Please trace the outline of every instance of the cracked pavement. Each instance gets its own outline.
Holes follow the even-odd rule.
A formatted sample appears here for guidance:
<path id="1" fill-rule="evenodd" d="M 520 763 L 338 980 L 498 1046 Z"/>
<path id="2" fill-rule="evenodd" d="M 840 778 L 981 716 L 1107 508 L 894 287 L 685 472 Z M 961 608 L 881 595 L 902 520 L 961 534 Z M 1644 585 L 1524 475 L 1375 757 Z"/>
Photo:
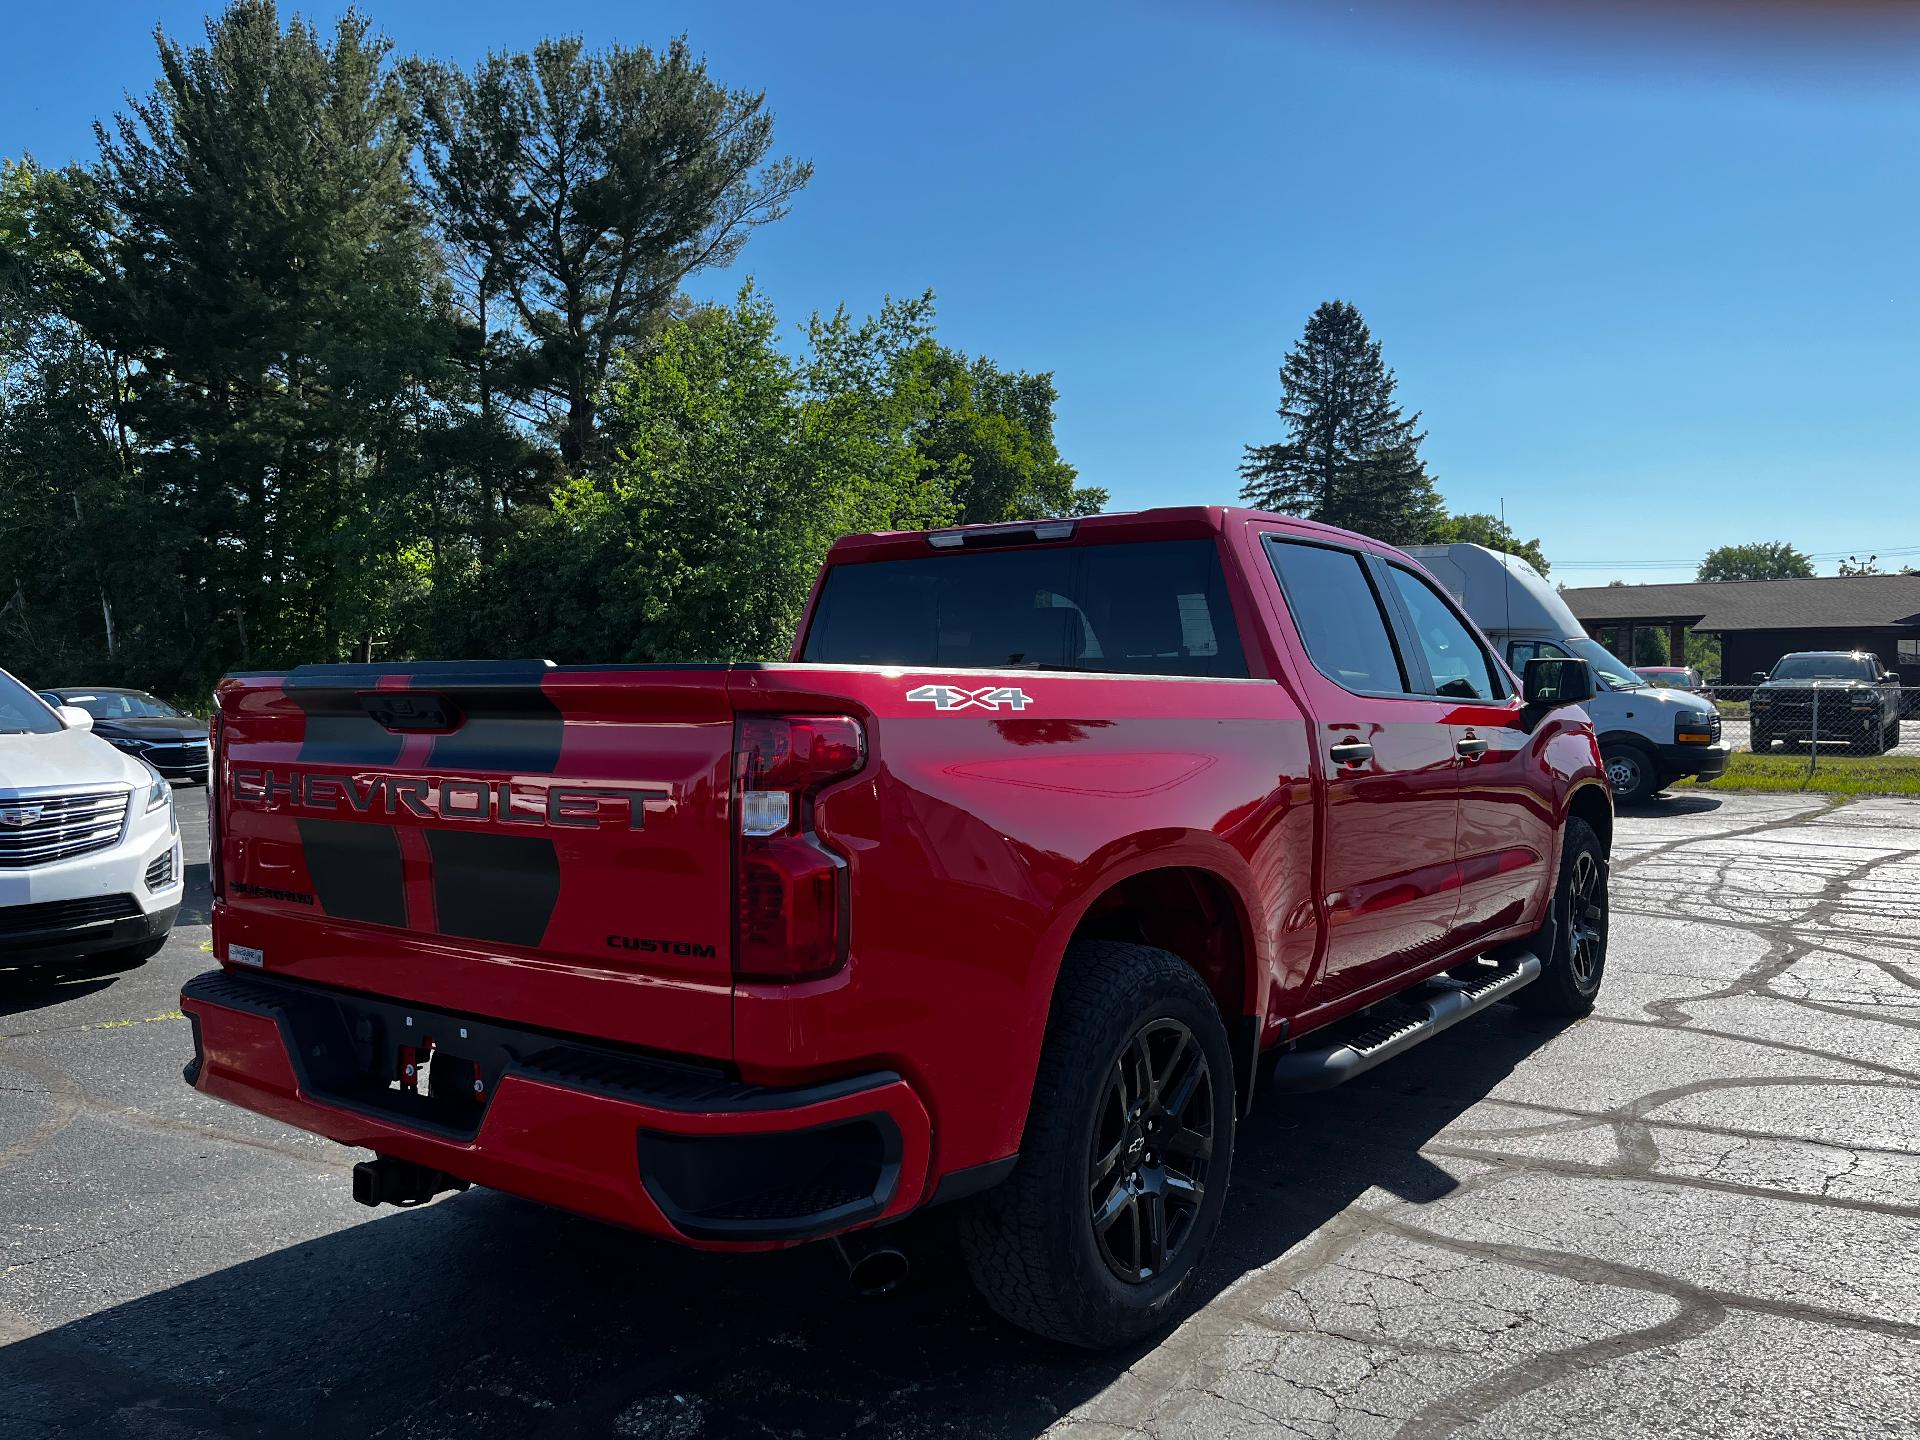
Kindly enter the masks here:
<path id="1" fill-rule="evenodd" d="M 207 966 L 204 867 L 169 949 L 138 971 L 0 983 L 0 1434 L 15 1436 L 595 1436 L 1153 1437 L 1920 1436 L 1920 803 L 1695 793 L 1622 813 L 1615 844 L 1609 979 L 1594 1017 L 1562 1027 L 1499 1006 L 1331 1094 L 1263 1100 L 1243 1129 L 1228 1211 L 1193 1314 L 1155 1344 L 1109 1357 L 1069 1353 L 1006 1329 L 970 1295 L 937 1213 L 907 1227 L 915 1274 L 901 1296 L 859 1302 L 820 1246 L 765 1258 L 699 1256 L 480 1190 L 407 1212 L 366 1212 L 348 1198 L 349 1151 L 198 1097 L 179 1082 L 191 1041 L 173 1006 L 180 981 Z M 199 797 L 180 793 L 189 855 L 205 851 Z"/>

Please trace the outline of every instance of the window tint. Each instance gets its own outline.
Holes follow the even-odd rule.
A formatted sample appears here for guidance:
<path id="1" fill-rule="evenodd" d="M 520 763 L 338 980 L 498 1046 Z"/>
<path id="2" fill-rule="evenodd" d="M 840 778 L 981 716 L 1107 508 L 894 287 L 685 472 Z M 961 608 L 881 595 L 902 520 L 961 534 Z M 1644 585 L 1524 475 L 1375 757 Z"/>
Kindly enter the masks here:
<path id="1" fill-rule="evenodd" d="M 39 699 L 3 672 L 0 672 L 0 734 L 15 733 L 45 734 L 58 732 L 64 727 Z"/>
<path id="2" fill-rule="evenodd" d="M 1247 672 L 1214 542 L 1201 539 L 968 552 L 833 567 L 828 573 L 800 658 L 829 663 L 972 668 L 1025 668 L 1243 678 Z"/>
<path id="3" fill-rule="evenodd" d="M 1517 672 L 1523 672 L 1526 662 L 1536 658 L 1572 658 L 1564 648 L 1549 641 L 1537 640 L 1511 641 L 1507 648 L 1508 663 Z"/>
<path id="4" fill-rule="evenodd" d="M 1498 676 L 1489 655 L 1464 623 L 1426 580 L 1401 566 L 1390 564 L 1387 568 L 1393 584 L 1407 610 L 1431 677 L 1431 694 L 1466 700 L 1504 698 L 1508 691 L 1503 679 Z"/>
<path id="5" fill-rule="evenodd" d="M 1543 640 L 1513 641 L 1507 647 L 1508 664 L 1518 673 L 1524 674 L 1525 663 L 1532 658 L 1583 658 L 1595 672 L 1599 689 L 1628 690 L 1647 688 L 1646 683 L 1637 673 L 1597 643 L 1588 638 L 1570 638 L 1566 646 Z"/>
<path id="6" fill-rule="evenodd" d="M 1316 668 L 1348 690 L 1365 693 L 1404 693 L 1409 689 L 1385 617 L 1362 560 L 1354 553 L 1310 544 L 1269 539 L 1267 548 L 1296 626 Z"/>

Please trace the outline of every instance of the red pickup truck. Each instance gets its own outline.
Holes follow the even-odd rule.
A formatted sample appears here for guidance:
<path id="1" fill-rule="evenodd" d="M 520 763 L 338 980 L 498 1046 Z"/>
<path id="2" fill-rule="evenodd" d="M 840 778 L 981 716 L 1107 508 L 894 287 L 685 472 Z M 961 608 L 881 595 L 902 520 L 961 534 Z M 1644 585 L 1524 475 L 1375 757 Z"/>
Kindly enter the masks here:
<path id="1" fill-rule="evenodd" d="M 212 733 L 213 970 L 183 989 L 196 1049 L 185 1076 L 200 1091 L 377 1154 L 355 1170 L 356 1198 L 409 1204 L 477 1182 L 698 1247 L 759 1250 L 835 1235 L 855 1257 L 887 1254 L 872 1232 L 918 1208 L 953 1202 L 970 1269 L 989 1302 L 1017 1325 L 1083 1345 L 1120 1343 L 1173 1315 L 1221 1216 L 1238 1118 L 1260 1086 L 1314 1091 L 1366 1070 L 1499 999 L 1562 1016 L 1591 1009 L 1605 962 L 1610 798 L 1583 701 L 1593 683 L 1581 661 L 1532 661 L 1522 686 L 1417 563 L 1361 536 L 1248 510 L 1194 507 L 1067 521 L 846 537 L 831 549 L 787 664 L 562 666 L 531 662 L 302 667 L 223 680 Z"/>

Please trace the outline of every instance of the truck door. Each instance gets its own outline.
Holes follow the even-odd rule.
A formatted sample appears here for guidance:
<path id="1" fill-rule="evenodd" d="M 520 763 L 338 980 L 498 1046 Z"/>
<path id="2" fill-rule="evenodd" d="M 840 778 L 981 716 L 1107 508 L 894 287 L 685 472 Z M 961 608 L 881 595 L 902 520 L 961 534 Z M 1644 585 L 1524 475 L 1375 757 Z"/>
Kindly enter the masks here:
<path id="1" fill-rule="evenodd" d="M 1326 953 L 1306 1003 L 1328 1003 L 1415 966 L 1447 949 L 1457 906 L 1456 814 L 1458 801 L 1453 701 L 1418 692 L 1414 682 L 1425 672 L 1405 654 L 1380 563 L 1366 552 L 1313 538 L 1268 531 L 1262 539 L 1298 644 L 1294 665 L 1307 700 L 1328 786 L 1318 883 L 1327 929 Z"/>
<path id="2" fill-rule="evenodd" d="M 1395 561 L 1383 561 L 1390 600 L 1397 601 L 1407 649 L 1424 676 L 1415 676 L 1415 687 L 1452 703 L 1447 719 L 1454 737 L 1459 807 L 1457 852 L 1460 866 L 1459 904 L 1453 925 L 1460 942 L 1519 924 L 1528 901 L 1542 892 L 1543 868 L 1552 857 L 1556 805 L 1551 774 L 1531 761 L 1528 736 L 1521 723 L 1522 702 L 1492 654 L 1444 594 L 1422 576 Z"/>

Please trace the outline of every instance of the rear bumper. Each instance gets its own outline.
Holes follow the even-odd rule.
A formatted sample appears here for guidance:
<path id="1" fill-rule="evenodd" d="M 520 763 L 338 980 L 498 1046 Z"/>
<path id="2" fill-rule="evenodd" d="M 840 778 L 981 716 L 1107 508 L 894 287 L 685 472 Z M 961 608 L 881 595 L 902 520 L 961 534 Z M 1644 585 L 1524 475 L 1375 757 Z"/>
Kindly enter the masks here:
<path id="1" fill-rule="evenodd" d="M 196 1052 L 185 1077 L 199 1091 L 332 1139 L 446 1172 L 455 1177 L 706 1249 L 769 1249 L 894 1218 L 918 1206 L 927 1189 L 931 1131 L 926 1110 L 905 1079 L 886 1071 L 798 1089 L 747 1085 L 709 1067 L 685 1065 L 262 976 L 216 969 L 187 983 L 180 1004 L 192 1022 Z M 397 1042 L 437 1031 L 442 1051 L 463 1044 L 486 1098 L 450 1114 L 384 1084 L 384 1057 Z"/>

